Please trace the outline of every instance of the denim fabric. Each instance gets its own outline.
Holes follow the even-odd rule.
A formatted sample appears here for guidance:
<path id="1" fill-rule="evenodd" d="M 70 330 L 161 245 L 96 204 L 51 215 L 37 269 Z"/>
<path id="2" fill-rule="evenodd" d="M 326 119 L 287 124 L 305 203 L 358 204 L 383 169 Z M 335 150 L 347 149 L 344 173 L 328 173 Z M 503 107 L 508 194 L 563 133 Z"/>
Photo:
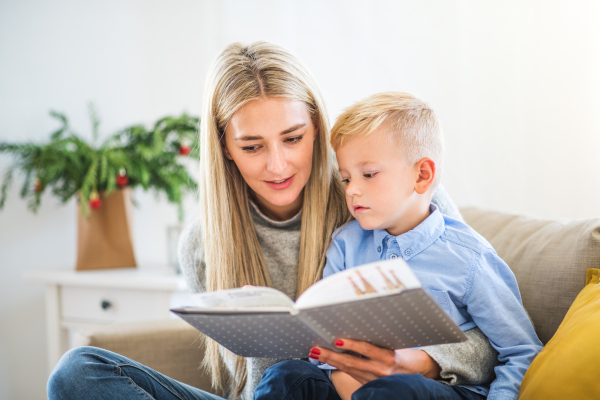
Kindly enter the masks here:
<path id="1" fill-rule="evenodd" d="M 151 399 L 172 400 L 225 400 L 217 396 L 172 379 L 141 364 L 112 352 L 103 349 L 92 347 L 79 347 L 69 351 L 62 357 L 50 376 L 47 387 L 48 396 L 49 400 L 78 400 L 82 399 L 91 400 L 105 400 L 124 399 L 147 400 Z"/>
<path id="2" fill-rule="evenodd" d="M 514 274 L 485 239 L 463 222 L 444 216 L 432 203 L 429 217 L 412 230 L 398 236 L 392 236 L 384 230 L 364 230 L 357 221 L 352 221 L 334 232 L 332 243 L 327 253 L 327 263 L 324 269 L 324 277 L 346 269 L 377 261 L 401 257 L 407 262 L 425 290 L 455 322 L 464 331 L 478 326 L 499 354 L 498 359 L 501 364 L 495 368 L 496 379 L 489 388 L 484 385 L 470 388 L 484 394 L 489 390 L 489 399 L 517 399 L 521 380 L 530 364 L 541 350 L 542 346 L 524 309 Z"/>
<path id="3" fill-rule="evenodd" d="M 310 363 L 299 360 L 291 360 L 281 362 L 267 369 L 255 392 L 254 400 L 340 400 L 331 382 L 328 378 L 325 371 Z M 427 399 L 444 400 L 478 400 L 485 399 L 485 396 L 476 393 L 468 389 L 456 386 L 448 386 L 435 380 L 427 379 L 420 375 L 407 375 L 399 374 L 377 379 L 365 384 L 352 395 L 352 400 L 376 400 L 401 398 L 405 400 L 423 400 Z"/>
<path id="4" fill-rule="evenodd" d="M 400 398 L 404 400 L 479 400 L 487 398 L 484 395 L 476 393 L 470 390 L 460 386 L 449 386 L 437 381 L 425 378 L 419 374 L 410 375 L 406 374 L 397 374 L 373 380 L 364 385 L 355 392 L 352 396 L 352 400 L 370 400 L 391 399 Z"/>
<path id="5" fill-rule="evenodd" d="M 300 360 L 286 360 L 278 363 L 268 368 L 263 375 L 261 380 L 254 393 L 254 400 L 341 400 L 326 372 L 308 362 Z"/>

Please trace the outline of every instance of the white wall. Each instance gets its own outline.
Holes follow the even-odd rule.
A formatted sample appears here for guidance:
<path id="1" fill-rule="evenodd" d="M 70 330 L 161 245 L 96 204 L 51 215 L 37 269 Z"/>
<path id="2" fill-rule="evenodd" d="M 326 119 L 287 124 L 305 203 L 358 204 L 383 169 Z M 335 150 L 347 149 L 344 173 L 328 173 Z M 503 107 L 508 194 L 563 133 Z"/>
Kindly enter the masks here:
<path id="1" fill-rule="evenodd" d="M 446 134 L 447 152 L 444 182 L 458 205 L 473 205 L 547 217 L 587 218 L 600 216 L 600 74 L 600 7 L 598 2 L 536 1 L 315 1 L 162 1 L 138 0 L 116 1 L 21 0 L 0 2 L 0 140 L 44 140 L 56 125 L 47 115 L 49 109 L 66 112 L 77 131 L 89 133 L 86 104 L 93 99 L 101 117 L 103 133 L 134 123 L 150 123 L 163 115 L 184 112 L 199 113 L 202 86 L 208 65 L 220 48 L 232 41 L 270 40 L 290 48 L 310 66 L 323 90 L 332 119 L 349 103 L 381 90 L 401 90 L 411 92 L 430 102 L 439 113 Z M 31 215 L 18 197 L 17 181 L 0 219 L 0 398 L 35 399 L 44 397 L 46 376 L 43 287 L 20 280 L 24 271 L 70 267 L 75 259 L 75 203 L 59 206 L 54 198 L 45 197 L 39 215 Z M 166 263 L 166 225 L 176 222 L 175 208 L 149 194 L 136 193 L 141 206 L 134 215 L 135 247 L 141 265 Z M 8 157 L 0 157 L 0 174 L 8 166 Z"/>

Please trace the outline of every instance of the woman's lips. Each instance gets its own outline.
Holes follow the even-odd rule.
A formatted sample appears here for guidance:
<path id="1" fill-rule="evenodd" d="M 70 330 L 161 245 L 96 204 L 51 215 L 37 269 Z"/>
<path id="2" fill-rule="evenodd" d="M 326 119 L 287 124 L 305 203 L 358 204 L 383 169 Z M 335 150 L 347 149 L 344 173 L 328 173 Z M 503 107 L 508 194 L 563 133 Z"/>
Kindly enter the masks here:
<path id="1" fill-rule="evenodd" d="M 266 184 L 271 188 L 277 190 L 282 190 L 288 188 L 292 183 L 295 175 L 294 175 L 290 177 L 282 180 L 274 181 L 265 181 Z"/>

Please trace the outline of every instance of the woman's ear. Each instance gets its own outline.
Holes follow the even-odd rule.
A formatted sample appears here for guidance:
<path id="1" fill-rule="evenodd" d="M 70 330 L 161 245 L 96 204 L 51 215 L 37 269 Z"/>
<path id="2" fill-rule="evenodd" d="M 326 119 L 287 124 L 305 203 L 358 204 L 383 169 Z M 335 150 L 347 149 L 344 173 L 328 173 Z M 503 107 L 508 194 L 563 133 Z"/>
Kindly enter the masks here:
<path id="1" fill-rule="evenodd" d="M 221 149 L 223 152 L 223 154 L 227 160 L 233 160 L 233 157 L 231 157 L 231 154 L 227 148 L 227 145 L 225 141 L 225 137 L 223 137 L 219 143 L 221 144 Z"/>
<path id="2" fill-rule="evenodd" d="M 436 172 L 436 167 L 435 163 L 432 159 L 425 157 L 416 163 L 415 167 L 418 171 L 418 174 L 414 190 L 420 194 L 424 194 L 433 184 Z"/>
<path id="3" fill-rule="evenodd" d="M 221 145 L 221 147 L 224 155 L 227 159 L 232 160 L 234 160 L 233 159 L 224 142 L 222 140 Z"/>

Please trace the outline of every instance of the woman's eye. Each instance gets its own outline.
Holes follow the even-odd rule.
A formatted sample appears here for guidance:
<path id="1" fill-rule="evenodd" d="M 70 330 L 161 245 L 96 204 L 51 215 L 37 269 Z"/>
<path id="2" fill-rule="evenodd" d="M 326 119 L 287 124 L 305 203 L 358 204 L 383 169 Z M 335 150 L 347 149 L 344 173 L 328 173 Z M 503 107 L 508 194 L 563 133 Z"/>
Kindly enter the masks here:
<path id="1" fill-rule="evenodd" d="M 247 153 L 255 153 L 258 149 L 261 146 L 245 146 L 247 147 L 242 147 L 242 150 Z"/>
<path id="2" fill-rule="evenodd" d="M 303 137 L 303 135 L 302 135 L 294 137 L 288 138 L 285 141 L 288 143 L 294 144 L 299 142 Z"/>
<path id="3" fill-rule="evenodd" d="M 378 173 L 376 172 L 372 173 L 367 173 L 362 175 L 366 178 L 371 178 L 373 177 Z"/>

